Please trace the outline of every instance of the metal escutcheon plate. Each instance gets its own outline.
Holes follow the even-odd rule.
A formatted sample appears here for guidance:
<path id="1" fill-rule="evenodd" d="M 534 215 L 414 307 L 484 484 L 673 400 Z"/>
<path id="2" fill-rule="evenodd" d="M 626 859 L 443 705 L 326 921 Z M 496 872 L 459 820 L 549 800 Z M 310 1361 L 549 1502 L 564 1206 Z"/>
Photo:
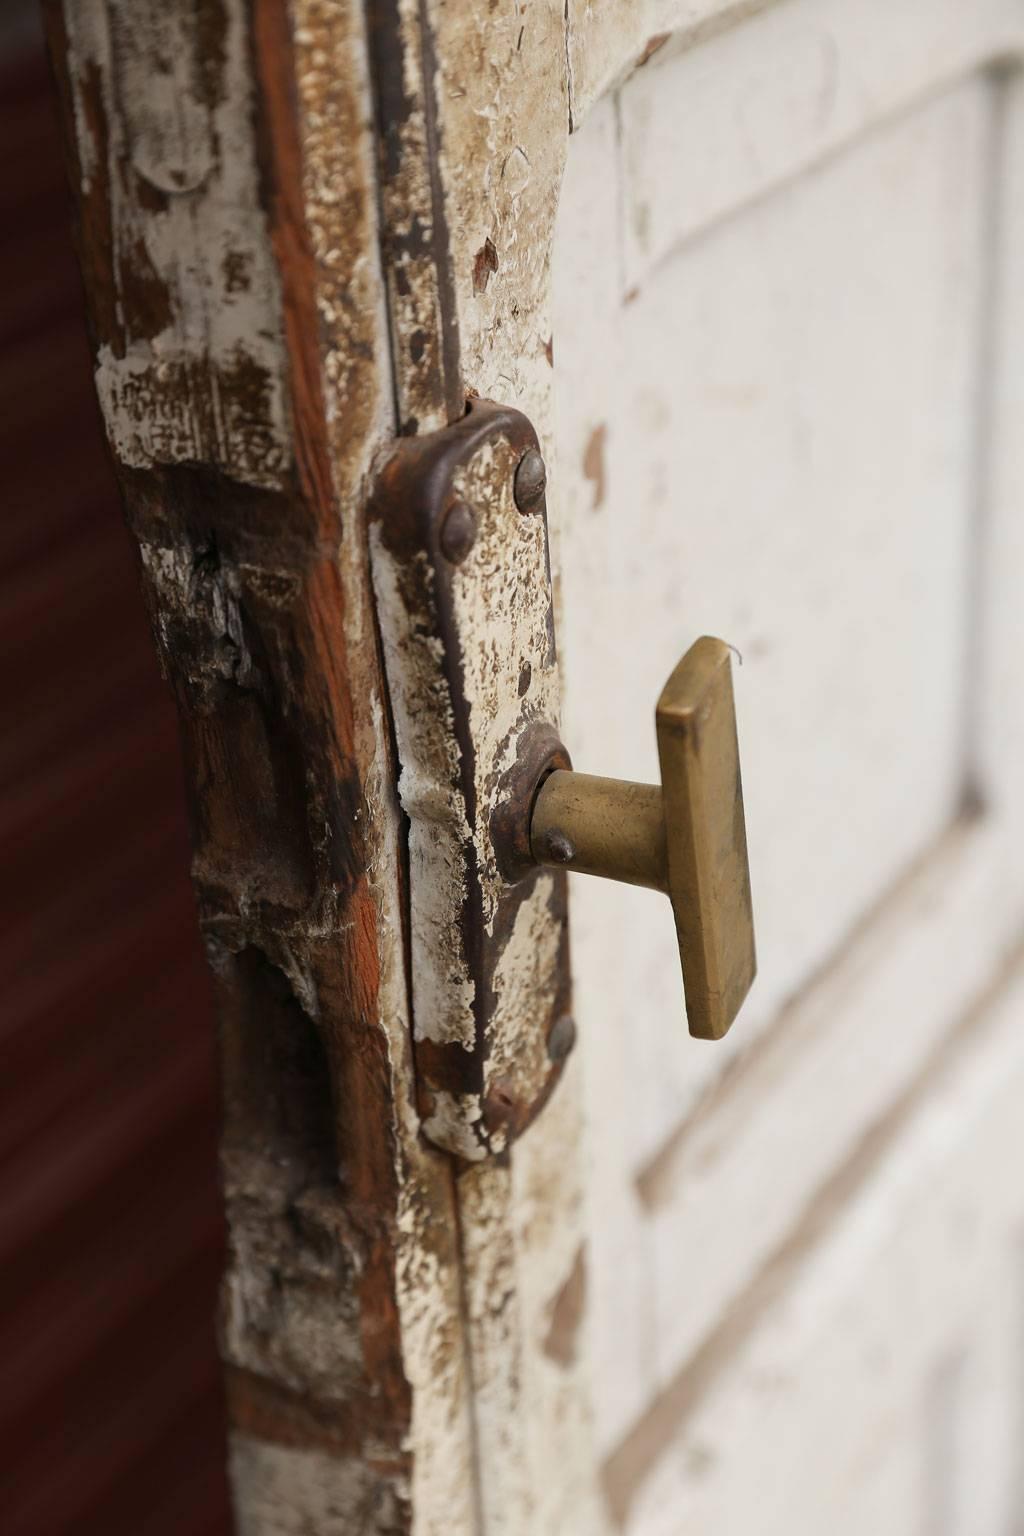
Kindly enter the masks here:
<path id="1" fill-rule="evenodd" d="M 503 817 L 528 828 L 528 809 L 513 805 L 516 784 L 535 784 L 544 767 L 569 766 L 557 743 L 558 690 L 542 459 L 534 430 L 523 414 L 475 400 L 462 420 L 436 434 L 399 440 L 378 475 L 370 508 L 371 559 L 400 767 L 399 794 L 409 823 L 409 933 L 417 1094 L 424 1132 L 437 1145 L 471 1162 L 503 1153 L 534 1117 L 560 1076 L 569 992 L 565 876 L 531 867 L 528 845 L 518 866 L 510 869 L 507 847 L 500 863 L 492 829 Z"/>

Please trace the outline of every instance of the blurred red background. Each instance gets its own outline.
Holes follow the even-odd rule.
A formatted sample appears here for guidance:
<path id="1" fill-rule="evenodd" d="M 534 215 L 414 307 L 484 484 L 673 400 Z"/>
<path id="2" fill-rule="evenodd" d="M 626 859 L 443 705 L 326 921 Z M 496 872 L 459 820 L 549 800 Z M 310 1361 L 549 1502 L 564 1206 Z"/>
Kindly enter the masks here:
<path id="1" fill-rule="evenodd" d="M 201 1535 L 228 1531 L 223 1414 L 214 1331 L 222 1235 L 216 1180 L 216 1084 L 210 994 L 192 905 L 174 713 L 158 671 L 94 397 L 53 94 L 38 27 L 29 18 L 19 26 L 0 20 L 0 339 L 0 429 L 3 499 L 0 626 L 4 684 L 0 793 L 4 879 L 0 1226 L 2 1527 L 8 1536 L 90 1532 Z"/>

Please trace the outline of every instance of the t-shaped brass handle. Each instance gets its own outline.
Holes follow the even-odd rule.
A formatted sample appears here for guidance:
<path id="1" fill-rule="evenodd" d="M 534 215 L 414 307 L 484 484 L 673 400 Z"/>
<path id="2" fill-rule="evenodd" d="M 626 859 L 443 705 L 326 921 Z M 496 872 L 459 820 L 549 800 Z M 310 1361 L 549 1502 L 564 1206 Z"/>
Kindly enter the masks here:
<path id="1" fill-rule="evenodd" d="M 670 676 L 658 700 L 656 718 L 662 788 L 559 770 L 550 773 L 539 788 L 530 823 L 530 845 L 534 861 L 664 891 L 672 901 L 682 969 L 690 1034 L 716 1040 L 727 1032 L 752 984 L 756 970 L 748 859 L 729 647 L 719 640 L 704 636 L 687 651 Z"/>

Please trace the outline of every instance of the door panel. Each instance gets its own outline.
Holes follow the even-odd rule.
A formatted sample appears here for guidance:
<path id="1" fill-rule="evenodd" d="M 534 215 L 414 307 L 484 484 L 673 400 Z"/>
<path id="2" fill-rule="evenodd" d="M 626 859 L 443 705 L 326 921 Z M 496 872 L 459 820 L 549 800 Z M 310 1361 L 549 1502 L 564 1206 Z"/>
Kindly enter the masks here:
<path id="1" fill-rule="evenodd" d="M 1016 1313 L 1021 1005 L 1024 572 L 1019 435 L 1024 345 L 1019 1 L 546 0 L 534 5 L 320 6 L 316 0 L 198 0 L 194 12 L 49 0 L 105 414 L 186 739 L 200 906 L 222 1002 L 228 1120 L 224 1159 L 232 1238 L 225 1333 L 237 1509 L 244 1529 L 594 1536 L 611 1516 L 633 1532 L 966 1529 L 1006 1536 L 1018 1408 L 1006 1366 Z M 394 731 L 403 645 L 381 662 L 379 635 L 427 639 L 367 565 L 366 498 L 413 436 L 450 443 L 474 394 L 525 412 L 548 458 L 567 739 L 580 770 L 654 778 L 653 701 L 683 646 L 706 628 L 734 643 L 762 976 L 732 1038 L 717 1048 L 687 1040 L 671 919 L 662 900 L 571 878 L 578 1051 L 508 1155 L 462 1167 L 421 1135 L 425 1022 L 405 938 L 429 909 L 464 913 L 488 837 L 422 879 L 399 808 L 432 765 Z M 480 1031 L 497 996 L 518 1049 L 568 996 L 516 927 L 493 936 L 519 982 L 475 994 Z M 505 783 L 464 784 L 451 765 L 494 722 L 415 692 L 451 752 L 440 782 L 447 815 Z M 500 603 L 473 604 L 481 650 L 498 657 L 537 589 L 512 561 Z M 210 303 L 252 320 L 227 338 L 195 310 L 197 272 Z M 181 112 L 203 141 L 199 176 L 180 173 Z M 508 500 L 512 459 L 466 496 Z M 165 90 L 168 26 L 182 91 Z M 152 403 L 182 431 L 152 433 Z"/>
<path id="2" fill-rule="evenodd" d="M 754 992 L 726 1045 L 704 1048 L 686 1038 L 671 919 L 656 896 L 580 879 L 573 888 L 573 949 L 591 1141 L 592 1336 L 600 1442 L 621 1469 L 675 1416 L 687 1383 L 728 1353 L 730 1321 L 881 1123 L 913 1114 L 913 1086 L 950 1033 L 970 1029 L 1024 922 L 1021 876 L 1014 870 L 1024 733 L 1008 656 L 1022 651 L 1016 600 L 1024 570 L 1014 506 L 1021 466 L 1009 423 L 1019 390 L 1020 310 L 1009 275 L 1019 267 L 1019 86 L 1003 64 L 1005 11 L 901 10 L 899 17 L 814 4 L 782 6 L 700 46 L 667 45 L 593 112 L 571 141 L 554 252 L 554 346 L 565 734 L 577 768 L 632 778 L 657 778 L 652 704 L 683 647 L 700 632 L 722 633 L 744 657 L 735 679 L 761 970 Z M 878 1455 L 864 1499 L 919 1498 L 903 1459 Z M 660 1530 L 690 1529 L 665 1502 Z M 785 1517 L 814 1523 L 798 1503 Z"/>
<path id="3" fill-rule="evenodd" d="M 963 786 L 962 725 L 971 518 L 974 508 L 972 434 L 983 280 L 982 244 L 989 135 L 987 88 L 974 81 L 684 249 L 614 315 L 607 342 L 598 325 L 562 322 L 556 342 L 576 464 L 601 453 L 603 484 L 590 480 L 566 521 L 562 553 L 568 738 L 574 760 L 626 778 L 657 778 L 651 708 L 662 681 L 692 635 L 720 631 L 744 657 L 737 680 L 761 958 L 758 987 L 726 1052 L 737 1047 L 823 961 L 864 909 L 955 815 Z M 724 1052 L 695 1052 L 678 1028 L 667 1041 L 664 1020 L 682 1015 L 671 921 L 656 905 L 649 923 L 629 920 L 632 895 L 585 888 L 575 898 L 583 922 L 592 903 L 622 911 L 627 952 L 616 974 L 628 1009 L 638 976 L 657 978 L 659 993 L 633 1014 L 633 1044 L 650 1017 L 650 1049 L 663 1070 L 643 1073 L 645 1098 L 660 1085 L 668 1103 L 639 1122 L 638 1160 L 649 1155 L 708 1072 L 720 1069 Z M 592 209 L 602 184 L 599 165 L 585 199 Z"/>
<path id="4" fill-rule="evenodd" d="M 1000 1002 L 984 1009 L 972 1036 L 954 1041 L 919 1086 L 910 1114 L 864 1148 L 841 1202 L 823 1203 L 812 1247 L 796 1244 L 762 1280 L 762 1297 L 736 1313 L 717 1374 L 694 1382 L 655 1471 L 631 1506 L 620 1504 L 629 1530 L 652 1536 L 705 1528 L 735 1536 L 823 1529 L 858 1536 L 865 1531 L 1006 1536 L 1019 1512 L 1021 1396 L 1021 1229 L 1024 1195 L 1019 1179 L 992 1177 L 1019 1138 L 1020 1103 L 1024 1088 L 1024 977 L 1019 964 L 1005 977 Z M 612 1467 L 611 1488 L 620 1495 L 634 1485 L 636 1468 L 621 1456 Z M 656 1448 L 633 1443 L 628 1450 L 638 1460 Z"/>

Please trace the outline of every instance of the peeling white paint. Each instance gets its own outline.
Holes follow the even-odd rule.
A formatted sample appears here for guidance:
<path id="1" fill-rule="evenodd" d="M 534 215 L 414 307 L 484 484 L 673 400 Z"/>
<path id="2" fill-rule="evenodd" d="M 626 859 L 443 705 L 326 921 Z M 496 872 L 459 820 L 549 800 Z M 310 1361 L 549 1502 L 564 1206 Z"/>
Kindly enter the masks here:
<path id="1" fill-rule="evenodd" d="M 496 970 L 494 985 L 497 1000 L 491 1027 L 492 1048 L 485 1067 L 485 1089 L 501 1081 L 543 1082 L 549 1067 L 545 1037 L 537 1025 L 536 1000 L 550 995 L 558 974 L 560 929 L 552 920 L 550 904 L 555 877 L 543 873 L 517 911 L 513 928 Z"/>
<path id="2" fill-rule="evenodd" d="M 535 422 L 548 468 L 548 501 L 554 578 L 557 585 L 559 481 L 551 424 L 552 343 L 550 253 L 569 126 L 567 17 L 563 0 L 498 12 L 426 0 L 436 44 L 441 181 L 444 187 L 464 383 L 482 396 L 515 406 Z M 510 1150 L 510 1168 L 472 1167 L 459 1180 L 460 1219 L 464 1236 L 464 1283 L 470 1320 L 483 1531 L 489 1536 L 592 1536 L 606 1529 L 590 1420 L 585 1332 L 569 1368 L 557 1364 L 543 1351 L 553 1303 L 572 1271 L 582 1242 L 582 1140 L 579 1065 L 571 1061 L 550 1102 Z M 541 887 L 520 916 L 496 977 L 509 1058 L 536 1048 L 535 1020 L 551 997 Z M 472 593 L 467 598 L 466 633 L 482 636 L 488 603 L 509 604 L 504 624 L 496 623 L 499 668 L 516 680 L 520 672 L 507 635 L 517 624 L 532 654 L 537 616 L 526 581 L 500 571 L 486 574 L 487 594 L 474 615 Z M 488 710 L 503 711 L 482 674 L 475 680 L 473 734 L 481 733 L 489 768 L 507 761 Z M 541 714 L 558 724 L 557 677 L 542 670 L 529 689 Z M 631 31 L 631 8 L 586 2 L 622 40 Z M 482 293 L 474 282 L 474 263 L 485 236 L 493 242 L 497 265 Z M 528 530 L 503 527 L 495 540 L 514 566 L 525 558 L 518 541 Z M 415 324 L 426 325 L 425 310 L 410 323 L 398 318 L 399 348 Z M 489 847 L 480 846 L 481 866 L 488 882 L 496 878 Z M 475 548 L 459 573 L 470 573 Z"/>
<path id="3" fill-rule="evenodd" d="M 399 1203 L 395 1233 L 395 1278 L 404 1371 L 412 1390 L 407 1448 L 412 1460 L 408 1490 L 415 1536 L 479 1536 L 475 1515 L 470 1373 L 462 1316 L 456 1211 L 449 1160 L 425 1144 L 415 1106 L 411 1030 L 398 853 L 403 835 L 401 811 L 391 771 L 391 748 L 385 704 L 374 685 L 356 717 L 356 748 L 364 769 L 368 877 L 378 913 L 379 1025 L 386 1037 L 391 1072 L 393 1144 Z M 394 432 L 374 188 L 375 151 L 369 124 L 370 84 L 361 10 L 326 0 L 293 0 L 295 67 L 300 86 L 306 223 L 316 263 L 321 350 L 321 383 L 333 450 L 331 466 L 341 511 L 339 561 L 350 668 L 376 677 L 376 636 L 364 518 L 365 490 L 374 453 Z M 368 335 L 373 338 L 371 366 L 364 364 Z"/>
<path id="4" fill-rule="evenodd" d="M 131 329 L 140 322 L 123 302 L 120 314 L 123 337 L 102 337 L 96 360 L 96 382 L 111 448 L 127 467 L 212 460 L 241 481 L 270 488 L 283 484 L 291 463 L 279 282 L 262 209 L 252 127 L 253 102 L 245 11 L 241 0 L 225 0 L 224 66 L 212 82 L 201 74 L 216 69 L 216 61 L 199 57 L 195 23 L 153 0 L 109 0 L 105 5 L 72 0 L 66 5 L 71 86 L 85 194 L 108 188 L 115 265 L 151 291 L 153 315 L 166 314 L 166 323 L 154 331 Z M 97 141 L 96 110 L 102 113 L 107 142 Z"/>
<path id="5" fill-rule="evenodd" d="M 410 820 L 409 843 L 410 880 L 417 893 L 411 910 L 414 1023 L 416 1038 L 441 1044 L 457 1043 L 472 1051 L 475 1042 L 474 985 L 463 950 L 461 923 L 466 890 L 464 847 L 471 836 L 459 777 L 461 756 L 454 733 L 454 718 L 443 675 L 441 644 L 431 633 L 431 616 L 410 611 L 409 583 L 404 582 L 399 564 L 385 547 L 379 523 L 370 527 L 372 565 L 401 769 L 398 794 Z M 419 556 L 419 571 L 428 585 L 431 578 L 425 556 Z"/>
<path id="6" fill-rule="evenodd" d="M 432 1112 L 423 1122 L 424 1133 L 438 1146 L 444 1146 L 467 1161 L 482 1162 L 488 1154 L 471 1129 L 481 1118 L 482 1112 L 478 1096 L 469 1094 L 457 1095 L 436 1088 L 433 1092 L 434 1106 Z"/>

